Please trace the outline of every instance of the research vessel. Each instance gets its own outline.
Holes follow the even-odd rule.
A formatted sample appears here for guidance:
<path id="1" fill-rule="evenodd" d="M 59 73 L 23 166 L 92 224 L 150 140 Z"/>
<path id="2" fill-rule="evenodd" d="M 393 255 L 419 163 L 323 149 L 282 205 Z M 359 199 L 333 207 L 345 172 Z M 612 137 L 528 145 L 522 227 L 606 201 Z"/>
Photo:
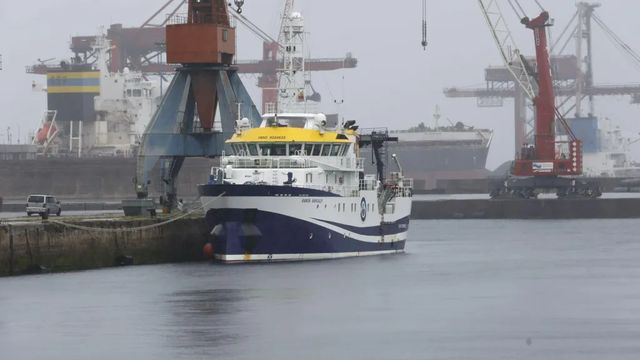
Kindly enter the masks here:
<path id="1" fill-rule="evenodd" d="M 236 132 L 227 143 L 228 152 L 223 155 L 220 166 L 212 168 L 209 183 L 198 187 L 211 237 L 215 259 L 224 262 L 259 262 L 313 260 L 399 253 L 403 252 L 407 238 L 412 199 L 412 180 L 404 177 L 398 159 L 394 157 L 397 169 L 386 178 L 382 153 L 385 142 L 391 139 L 386 129 L 358 132 L 354 121 L 349 121 L 333 129 L 326 128 L 326 117 L 321 114 L 266 114 L 259 127 L 251 128 L 248 121 L 240 121 Z M 368 146 L 374 149 L 379 160 L 376 174 L 364 174 L 360 148 Z"/>

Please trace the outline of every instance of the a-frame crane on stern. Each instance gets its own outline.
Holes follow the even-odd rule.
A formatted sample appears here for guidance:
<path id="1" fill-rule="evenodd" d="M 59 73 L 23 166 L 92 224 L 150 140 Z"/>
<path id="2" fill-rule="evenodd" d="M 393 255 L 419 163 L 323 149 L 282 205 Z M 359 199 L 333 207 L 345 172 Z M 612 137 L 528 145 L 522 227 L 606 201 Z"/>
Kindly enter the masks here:
<path id="1" fill-rule="evenodd" d="M 582 174 L 582 142 L 577 139 L 556 107 L 547 38 L 547 27 L 552 26 L 549 13 L 536 1 L 542 11 L 540 15 L 533 19 L 528 18 L 518 0 L 507 0 L 514 11 L 521 19 L 521 23 L 533 32 L 536 51 L 536 70 L 531 67 L 516 48 L 497 0 L 478 0 L 506 66 L 524 92 L 532 99 L 535 109 L 534 144 L 521 144 L 521 149 L 512 165 L 508 178 L 494 181 L 490 189 L 492 198 L 507 196 L 523 198 L 535 198 L 540 191 L 555 191 L 558 197 L 572 196 L 591 197 L 598 197 L 602 194 L 599 185 L 579 178 Z M 556 128 L 558 124 L 563 131 L 565 139 L 560 142 L 556 136 Z"/>

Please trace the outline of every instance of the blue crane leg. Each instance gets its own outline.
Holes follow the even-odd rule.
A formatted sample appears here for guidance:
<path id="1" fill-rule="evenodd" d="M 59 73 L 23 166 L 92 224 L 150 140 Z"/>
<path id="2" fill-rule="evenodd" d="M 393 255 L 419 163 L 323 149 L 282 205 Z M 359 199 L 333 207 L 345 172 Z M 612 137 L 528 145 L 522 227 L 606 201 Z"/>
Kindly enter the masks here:
<path id="1" fill-rule="evenodd" d="M 194 121 L 196 104 L 191 88 L 191 76 L 188 69 L 182 69 L 177 72 L 164 97 L 159 108 L 145 131 L 139 151 L 136 178 L 136 190 L 139 197 L 146 197 L 148 193 L 148 185 L 151 184 L 150 173 L 160 160 L 164 160 L 162 179 L 163 187 L 169 200 L 174 199 L 176 195 L 176 181 L 185 158 L 190 157 L 214 157 L 222 155 L 225 141 L 232 136 L 235 129 L 235 121 L 239 118 L 238 105 L 240 103 L 240 117 L 247 117 L 253 126 L 258 126 L 261 121 L 261 116 L 235 69 L 211 69 L 217 72 L 216 83 L 219 111 L 222 132 L 200 132 L 194 129 Z"/>

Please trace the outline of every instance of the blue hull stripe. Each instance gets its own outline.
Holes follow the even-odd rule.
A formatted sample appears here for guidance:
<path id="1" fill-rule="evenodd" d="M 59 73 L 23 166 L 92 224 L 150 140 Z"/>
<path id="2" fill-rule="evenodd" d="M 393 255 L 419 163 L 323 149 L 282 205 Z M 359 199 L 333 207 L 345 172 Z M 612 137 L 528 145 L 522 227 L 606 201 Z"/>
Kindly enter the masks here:
<path id="1" fill-rule="evenodd" d="M 215 197 L 224 193 L 224 196 L 233 197 L 267 197 L 271 196 L 276 197 L 340 197 L 340 195 L 325 191 L 313 189 L 309 189 L 291 186 L 257 185 L 218 184 L 210 184 L 206 185 L 198 185 L 198 191 L 200 196 L 206 196 Z"/>
<path id="2" fill-rule="evenodd" d="M 356 234 L 370 236 L 383 235 L 392 235 L 402 233 L 407 231 L 409 223 L 409 216 L 392 223 L 386 223 L 381 226 L 363 227 L 352 226 L 334 222 L 318 219 L 314 219 L 340 228 L 348 232 L 354 233 Z"/>
<path id="3" fill-rule="evenodd" d="M 372 243 L 360 241 L 347 236 L 343 233 L 332 231 L 322 226 L 299 219 L 279 214 L 251 209 L 211 209 L 206 216 L 207 224 L 214 233 L 212 237 L 216 254 L 231 255 L 258 254 L 290 254 L 335 253 L 404 250 L 405 241 Z"/>

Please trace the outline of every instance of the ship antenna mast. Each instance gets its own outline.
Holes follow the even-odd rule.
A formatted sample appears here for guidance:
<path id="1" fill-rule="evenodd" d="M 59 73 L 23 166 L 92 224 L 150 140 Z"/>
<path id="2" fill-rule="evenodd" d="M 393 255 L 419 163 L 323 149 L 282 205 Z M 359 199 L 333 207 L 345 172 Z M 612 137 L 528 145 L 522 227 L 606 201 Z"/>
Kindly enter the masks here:
<path id="1" fill-rule="evenodd" d="M 433 115 L 435 126 L 435 130 L 437 131 L 439 127 L 439 120 L 441 117 L 439 105 L 436 105 L 435 111 Z"/>

